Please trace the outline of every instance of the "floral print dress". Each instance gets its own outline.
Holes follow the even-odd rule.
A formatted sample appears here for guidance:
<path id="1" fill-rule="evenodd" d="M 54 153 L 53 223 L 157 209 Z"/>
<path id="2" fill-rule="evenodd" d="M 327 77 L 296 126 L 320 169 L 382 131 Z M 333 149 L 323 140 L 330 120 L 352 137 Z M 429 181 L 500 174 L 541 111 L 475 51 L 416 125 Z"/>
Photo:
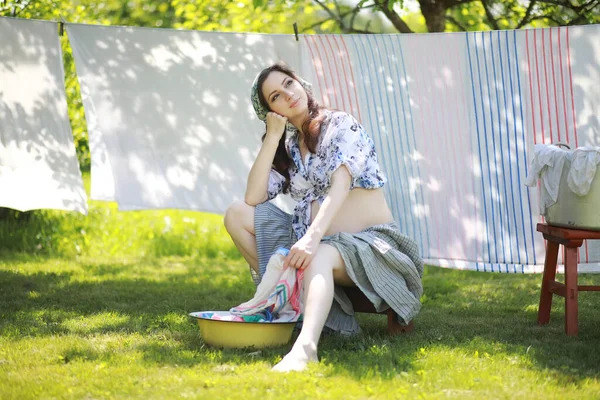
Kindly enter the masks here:
<path id="1" fill-rule="evenodd" d="M 297 202 L 292 217 L 292 228 L 297 238 L 301 238 L 306 233 L 311 221 L 311 203 L 316 200 L 322 204 L 331 186 L 331 176 L 340 166 L 345 165 L 352 176 L 351 189 L 356 188 L 374 189 L 382 187 L 387 181 L 379 166 L 373 141 L 359 122 L 351 115 L 344 112 L 334 111 L 326 111 L 327 115 L 322 125 L 319 140 L 315 154 L 309 152 L 304 160 L 302 160 L 297 133 L 293 134 L 286 139 L 286 148 L 293 161 L 289 170 L 290 178 L 289 194 Z M 285 178 L 275 170 L 271 170 L 268 187 L 268 199 L 271 200 L 283 191 Z"/>

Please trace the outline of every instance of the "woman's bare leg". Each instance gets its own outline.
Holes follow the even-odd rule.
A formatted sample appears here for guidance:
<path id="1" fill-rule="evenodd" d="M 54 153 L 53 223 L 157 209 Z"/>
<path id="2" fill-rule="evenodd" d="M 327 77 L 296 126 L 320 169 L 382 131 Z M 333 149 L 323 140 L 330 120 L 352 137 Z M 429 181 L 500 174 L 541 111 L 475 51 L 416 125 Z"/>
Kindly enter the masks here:
<path id="1" fill-rule="evenodd" d="M 302 329 L 291 350 L 278 364 L 274 366 L 272 370 L 283 372 L 304 370 L 309 362 L 317 362 L 317 346 L 334 297 L 334 280 L 337 284 L 348 286 L 353 285 L 346 272 L 344 262 L 336 248 L 326 244 L 321 244 L 310 264 L 304 271 L 304 316 Z"/>
<path id="2" fill-rule="evenodd" d="M 238 249 L 253 270 L 258 273 L 258 262 L 256 242 L 254 226 L 254 217 L 255 207 L 248 205 L 244 201 L 238 200 L 231 204 L 226 211 L 224 218 L 224 224 L 227 231 Z"/>

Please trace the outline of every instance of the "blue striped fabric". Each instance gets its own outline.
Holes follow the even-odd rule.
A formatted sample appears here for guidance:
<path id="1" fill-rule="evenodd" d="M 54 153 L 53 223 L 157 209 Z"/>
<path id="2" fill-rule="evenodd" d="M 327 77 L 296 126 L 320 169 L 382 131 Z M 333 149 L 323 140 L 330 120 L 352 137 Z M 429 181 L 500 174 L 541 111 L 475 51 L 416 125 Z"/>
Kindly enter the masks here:
<path id="1" fill-rule="evenodd" d="M 406 75 L 402 54 L 397 57 L 386 57 L 393 51 L 401 51 L 400 43 L 396 35 L 370 35 L 365 42 L 357 36 L 349 36 L 348 45 L 350 53 L 359 55 L 356 66 L 362 83 L 368 82 L 368 85 L 362 85 L 365 99 L 370 100 L 360 104 L 366 104 L 366 112 L 362 122 L 366 125 L 371 123 L 371 130 L 379 156 L 390 182 L 386 189 L 389 204 L 401 230 L 417 240 L 422 249 L 429 249 L 428 224 L 426 215 L 420 222 L 415 211 L 425 203 L 423 192 L 420 187 L 411 183 L 419 178 L 419 163 L 412 158 L 416 148 L 414 126 L 409 92 L 406 85 L 401 85 Z M 394 82 L 389 90 L 381 90 L 387 87 L 387 82 Z"/>
<path id="2" fill-rule="evenodd" d="M 573 28 L 415 35 L 319 35 L 319 39 L 306 39 L 301 45 L 311 48 L 303 54 L 320 54 L 321 60 L 317 73 L 311 69 L 316 65 L 309 60 L 305 72 L 310 76 L 319 76 L 322 94 L 343 99 L 361 114 L 361 122 L 373 137 L 383 169 L 388 177 L 386 196 L 400 230 L 417 241 L 426 263 L 455 268 L 505 273 L 542 272 L 545 246 L 534 225 L 542 220 L 538 215 L 538 192 L 523 186 L 534 143 L 563 141 L 595 145 L 593 134 L 583 137 L 576 132 L 585 119 L 578 118 L 594 107 L 600 97 L 600 88 L 577 86 L 577 82 L 586 79 L 585 67 L 600 70 L 600 66 L 589 50 L 589 39 L 600 33 L 599 25 Z M 588 243 L 579 251 L 582 269 L 600 270 L 600 244 Z M 353 77 L 347 88 L 331 77 L 342 69 Z M 572 54 L 586 58 L 586 63 L 572 61 Z M 337 82 L 335 88 L 328 84 L 329 80 Z"/>

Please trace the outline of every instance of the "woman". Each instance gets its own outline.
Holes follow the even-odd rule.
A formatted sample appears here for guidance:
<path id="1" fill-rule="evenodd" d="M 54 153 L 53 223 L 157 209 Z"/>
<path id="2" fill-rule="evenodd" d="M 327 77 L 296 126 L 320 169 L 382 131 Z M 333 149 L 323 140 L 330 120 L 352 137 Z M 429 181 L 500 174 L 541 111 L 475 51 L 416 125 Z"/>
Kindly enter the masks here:
<path id="1" fill-rule="evenodd" d="M 253 85 L 252 102 L 258 117 L 267 123 L 261 148 L 249 174 L 244 200 L 231 205 L 225 215 L 225 225 L 235 244 L 254 271 L 262 273 L 271 254 L 279 247 L 291 248 L 283 266 L 304 269 L 304 317 L 302 329 L 291 351 L 273 369 L 277 371 L 303 370 L 309 362 L 317 361 L 317 345 L 324 326 L 343 333 L 355 333 L 359 330 L 349 301 L 342 286 L 358 286 L 381 312 L 391 306 L 407 324 L 420 308 L 419 298 L 422 292 L 421 278 L 423 266 L 415 243 L 398 231 L 385 198 L 383 188 L 386 180 L 378 164 L 373 142 L 359 123 L 349 114 L 320 107 L 312 96 L 310 85 L 284 65 L 276 64 L 260 72 Z M 292 215 L 286 214 L 268 201 L 281 193 L 288 193 L 298 202 Z"/>

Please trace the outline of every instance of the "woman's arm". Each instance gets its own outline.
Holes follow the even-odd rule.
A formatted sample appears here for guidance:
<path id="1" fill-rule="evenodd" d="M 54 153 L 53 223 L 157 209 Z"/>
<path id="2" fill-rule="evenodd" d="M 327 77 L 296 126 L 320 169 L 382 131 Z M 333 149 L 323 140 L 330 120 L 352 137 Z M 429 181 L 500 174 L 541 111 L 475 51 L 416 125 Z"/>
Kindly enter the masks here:
<path id="1" fill-rule="evenodd" d="M 278 139 L 267 135 L 263 143 L 256 159 L 248 175 L 247 184 L 244 200 L 248 205 L 255 206 L 264 202 L 268 199 L 267 190 L 268 188 L 269 176 L 275 153 L 278 146 Z"/>
<path id="2" fill-rule="evenodd" d="M 332 223 L 350 191 L 351 183 L 351 177 L 350 173 L 346 167 L 340 167 L 331 175 L 331 187 L 312 223 L 305 234 L 291 249 L 284 262 L 284 268 L 290 265 L 295 268 L 306 268 L 309 264 L 317 250 L 320 242 Z"/>
<path id="3" fill-rule="evenodd" d="M 266 135 L 258 155 L 249 173 L 244 200 L 248 205 L 255 206 L 264 202 L 268 199 L 267 193 L 270 173 L 272 165 L 279 142 L 285 130 L 287 118 L 272 112 L 268 112 L 266 121 L 267 127 Z"/>

